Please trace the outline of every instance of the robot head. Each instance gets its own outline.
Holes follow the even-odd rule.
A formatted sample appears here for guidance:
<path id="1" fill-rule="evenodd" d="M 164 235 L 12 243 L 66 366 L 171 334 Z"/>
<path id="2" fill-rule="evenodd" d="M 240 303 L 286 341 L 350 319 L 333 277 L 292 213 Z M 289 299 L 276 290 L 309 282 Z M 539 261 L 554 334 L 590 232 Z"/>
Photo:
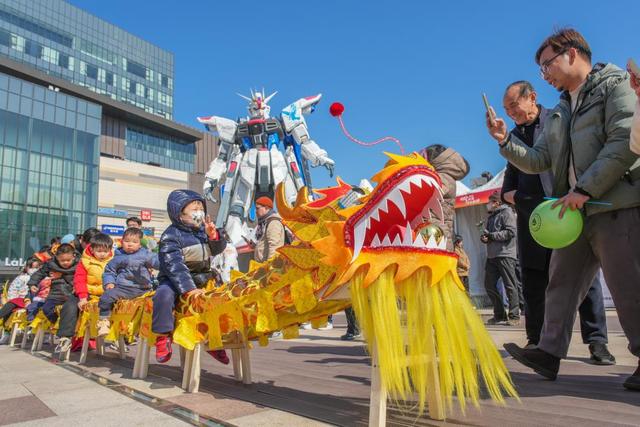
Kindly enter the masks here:
<path id="1" fill-rule="evenodd" d="M 268 103 L 277 93 L 277 91 L 265 98 L 264 89 L 261 91 L 255 91 L 251 90 L 251 98 L 247 97 L 243 95 L 239 94 L 238 95 L 249 102 L 247 109 L 249 113 L 249 118 L 259 118 L 264 119 L 269 117 L 270 109 Z"/>

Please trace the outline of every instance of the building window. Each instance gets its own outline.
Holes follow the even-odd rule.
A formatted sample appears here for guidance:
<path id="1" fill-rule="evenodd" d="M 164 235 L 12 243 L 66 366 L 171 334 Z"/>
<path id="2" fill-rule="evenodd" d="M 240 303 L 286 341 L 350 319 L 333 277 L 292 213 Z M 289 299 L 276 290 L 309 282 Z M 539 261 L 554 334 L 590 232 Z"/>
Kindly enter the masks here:
<path id="1" fill-rule="evenodd" d="M 36 42 L 30 40 L 26 40 L 25 45 L 25 53 L 37 58 L 41 58 L 42 57 L 43 49 L 42 45 Z"/>
<path id="2" fill-rule="evenodd" d="M 98 76 L 98 68 L 95 66 L 90 64 L 86 64 L 86 76 L 97 80 Z"/>
<path id="3" fill-rule="evenodd" d="M 146 67 L 130 60 L 126 60 L 126 71 L 127 71 L 142 78 L 146 78 Z"/>
<path id="4" fill-rule="evenodd" d="M 115 77 L 113 73 L 108 71 L 106 71 L 106 82 L 108 85 L 115 86 Z"/>

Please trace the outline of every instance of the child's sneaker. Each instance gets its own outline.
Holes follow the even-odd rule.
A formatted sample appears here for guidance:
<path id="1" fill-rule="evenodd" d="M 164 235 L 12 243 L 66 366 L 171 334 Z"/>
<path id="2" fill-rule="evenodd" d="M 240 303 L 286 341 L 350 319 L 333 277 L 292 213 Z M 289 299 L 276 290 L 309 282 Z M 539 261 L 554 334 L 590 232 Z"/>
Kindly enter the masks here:
<path id="1" fill-rule="evenodd" d="M 206 352 L 222 364 L 227 365 L 229 364 L 229 359 L 227 355 L 225 350 L 210 350 Z"/>
<path id="2" fill-rule="evenodd" d="M 97 323 L 98 332 L 98 336 L 103 337 L 109 334 L 110 330 L 110 323 L 109 319 L 99 319 Z"/>
<path id="3" fill-rule="evenodd" d="M 172 337 L 164 335 L 161 335 L 157 337 L 155 345 L 156 351 L 156 361 L 159 363 L 164 363 L 168 362 L 171 358 L 172 354 Z"/>

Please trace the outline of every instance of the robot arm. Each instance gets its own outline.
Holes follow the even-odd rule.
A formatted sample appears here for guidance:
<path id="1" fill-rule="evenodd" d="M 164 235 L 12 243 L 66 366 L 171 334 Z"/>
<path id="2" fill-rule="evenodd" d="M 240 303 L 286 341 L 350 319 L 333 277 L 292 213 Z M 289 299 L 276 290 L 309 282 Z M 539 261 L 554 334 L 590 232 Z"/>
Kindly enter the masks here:
<path id="1" fill-rule="evenodd" d="M 286 107 L 282 113 L 282 119 L 286 133 L 291 135 L 296 142 L 301 146 L 302 155 L 310 162 L 312 166 L 323 166 L 327 168 L 332 176 L 335 163 L 328 155 L 326 151 L 320 148 L 317 143 L 310 138 L 304 115 L 312 113 L 316 105 L 320 101 L 322 94 L 300 99 Z"/>
<path id="2" fill-rule="evenodd" d="M 213 202 L 217 202 L 213 196 L 213 191 L 223 177 L 228 168 L 229 160 L 235 157 L 239 149 L 235 144 L 235 136 L 237 128 L 237 123 L 232 120 L 215 116 L 208 117 L 199 117 L 198 121 L 204 124 L 208 131 L 217 132 L 220 139 L 220 147 L 218 155 L 211 163 L 208 171 L 205 175 L 205 181 L 203 187 L 203 192 L 206 198 L 210 199 Z"/>

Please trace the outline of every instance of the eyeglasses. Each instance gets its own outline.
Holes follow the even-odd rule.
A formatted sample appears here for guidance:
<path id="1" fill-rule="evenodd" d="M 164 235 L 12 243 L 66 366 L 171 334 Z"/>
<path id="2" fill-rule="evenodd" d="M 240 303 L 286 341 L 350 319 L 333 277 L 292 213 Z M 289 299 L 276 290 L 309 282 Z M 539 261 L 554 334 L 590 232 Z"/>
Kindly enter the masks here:
<path id="1" fill-rule="evenodd" d="M 555 55 L 549 59 L 543 62 L 540 66 L 540 72 L 542 77 L 544 78 L 548 71 L 549 67 L 553 62 L 553 61 L 561 55 L 565 53 L 566 53 L 567 49 L 563 49 Z"/>

